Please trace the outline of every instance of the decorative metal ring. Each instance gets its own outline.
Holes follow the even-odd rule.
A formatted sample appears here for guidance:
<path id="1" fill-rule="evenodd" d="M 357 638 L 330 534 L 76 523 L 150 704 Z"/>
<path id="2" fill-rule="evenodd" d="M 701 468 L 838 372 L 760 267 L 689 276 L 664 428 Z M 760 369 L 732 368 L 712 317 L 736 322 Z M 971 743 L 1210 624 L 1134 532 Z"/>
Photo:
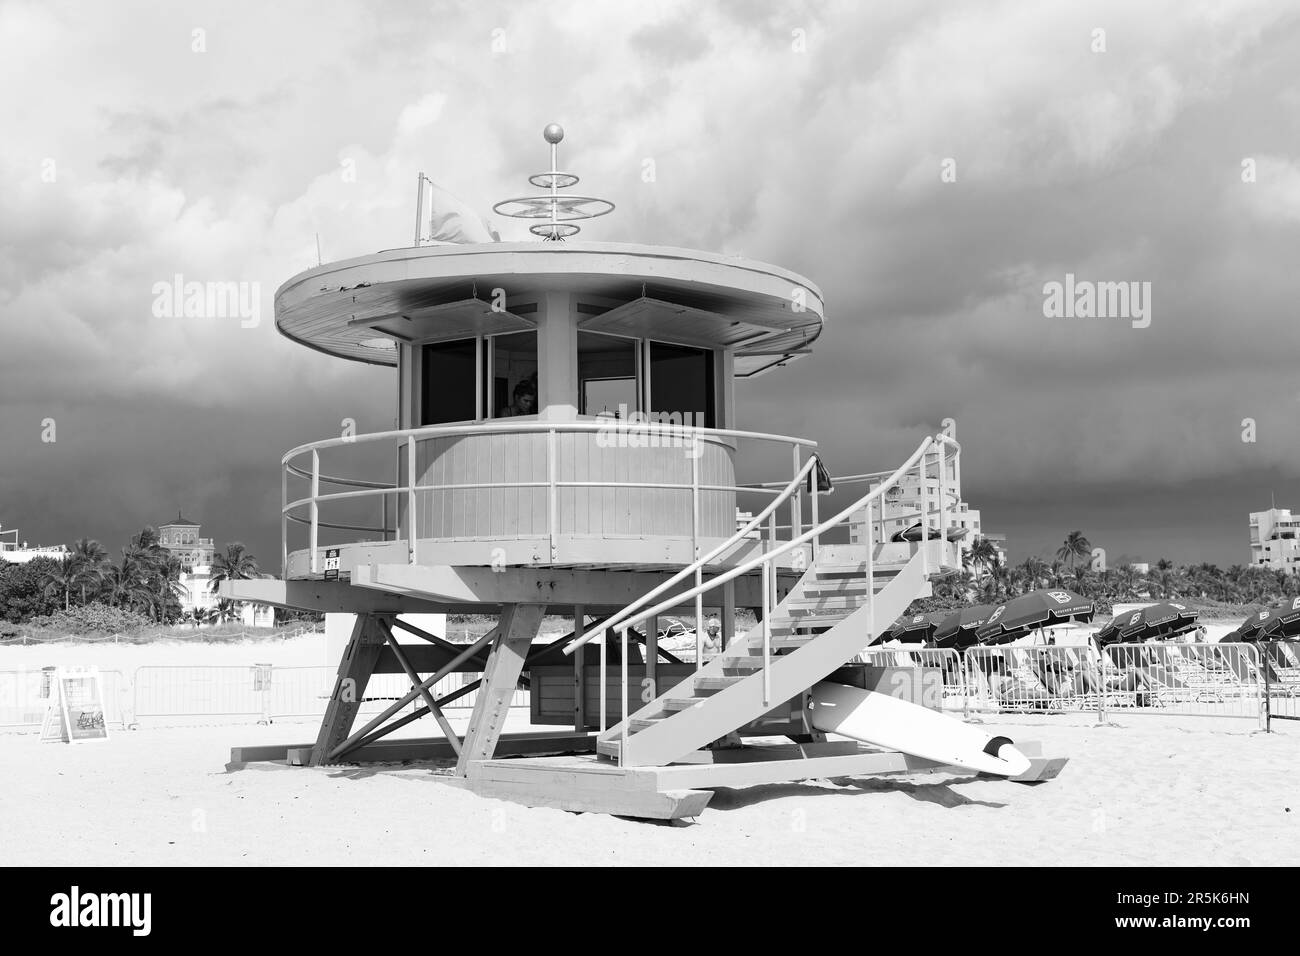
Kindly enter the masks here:
<path id="1" fill-rule="evenodd" d="M 558 222 L 589 219 L 605 215 L 613 211 L 615 207 L 613 203 L 603 199 L 567 195 L 563 196 L 520 197 L 504 200 L 495 204 L 492 209 L 497 214 L 513 218 L 534 219 L 553 219 Z M 595 211 L 584 207 L 593 206 Z"/>
<path id="2" fill-rule="evenodd" d="M 554 224 L 538 224 L 530 226 L 530 232 L 548 240 L 556 240 L 565 238 L 577 234 L 581 228 L 570 223 L 558 222 Z"/>
<path id="3" fill-rule="evenodd" d="M 562 189 L 571 187 L 577 184 L 580 180 L 577 175 L 563 172 L 545 172 L 529 176 L 529 182 L 540 188 L 555 188 Z"/>

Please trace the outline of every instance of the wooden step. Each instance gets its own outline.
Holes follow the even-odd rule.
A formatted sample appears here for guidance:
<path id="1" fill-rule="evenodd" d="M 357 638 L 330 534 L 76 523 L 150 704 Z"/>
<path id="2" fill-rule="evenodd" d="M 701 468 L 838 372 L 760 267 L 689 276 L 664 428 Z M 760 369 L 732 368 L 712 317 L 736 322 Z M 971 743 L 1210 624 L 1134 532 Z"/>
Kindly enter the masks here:
<path id="1" fill-rule="evenodd" d="M 771 640 L 771 650 L 787 650 L 799 648 L 815 640 L 820 635 L 796 634 L 789 635 L 774 635 Z"/>
<path id="2" fill-rule="evenodd" d="M 824 581 L 814 580 L 801 584 L 798 591 L 799 599 L 823 596 L 857 596 L 864 599 L 868 592 L 867 583 L 864 578 L 833 578 Z M 884 585 L 878 581 L 872 585 L 871 593 L 878 593 Z"/>
<path id="3" fill-rule="evenodd" d="M 833 612 L 843 610 L 855 610 L 865 604 L 865 596 L 845 595 L 837 596 L 820 596 L 807 599 L 789 600 L 784 604 L 784 612 L 790 615 L 805 615 L 822 611 Z"/>
<path id="4" fill-rule="evenodd" d="M 662 703 L 663 709 L 669 711 L 676 712 L 689 709 L 703 703 L 707 698 L 703 697 L 677 698 L 671 697 L 665 699 Z"/>
<path id="5" fill-rule="evenodd" d="M 817 611 L 813 610 L 794 614 L 790 616 L 773 617 L 771 624 L 771 633 L 788 632 L 796 628 L 801 629 L 820 627 L 829 627 L 846 619 L 857 611 L 857 607 L 850 609 Z"/>
<path id="6" fill-rule="evenodd" d="M 840 578 L 856 575 L 865 579 L 866 567 L 866 562 L 856 562 L 840 564 L 817 564 L 814 568 L 814 576 L 819 579 Z M 893 564 L 882 564 L 878 562 L 873 565 L 873 574 L 878 578 L 892 578 L 902 570 L 902 566 Z"/>
<path id="7" fill-rule="evenodd" d="M 629 723 L 629 730 L 633 733 L 646 729 L 667 719 L 666 717 L 633 717 Z"/>
<path id="8" fill-rule="evenodd" d="M 760 655 L 756 658 L 752 656 L 734 656 L 728 657 L 723 660 L 722 666 L 725 671 L 742 671 L 749 673 L 762 668 L 761 651 L 761 639 L 758 644 Z"/>
<path id="9" fill-rule="evenodd" d="M 746 678 L 742 676 L 715 676 L 711 677 L 696 678 L 694 685 L 696 692 L 717 692 L 742 681 Z"/>

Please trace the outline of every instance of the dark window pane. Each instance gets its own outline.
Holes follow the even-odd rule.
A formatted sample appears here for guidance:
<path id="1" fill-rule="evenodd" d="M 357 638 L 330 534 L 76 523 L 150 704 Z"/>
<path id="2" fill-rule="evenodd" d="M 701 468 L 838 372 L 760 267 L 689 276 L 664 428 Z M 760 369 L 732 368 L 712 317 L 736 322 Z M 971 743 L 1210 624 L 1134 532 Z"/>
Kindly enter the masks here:
<path id="1" fill-rule="evenodd" d="M 422 409 L 422 424 L 427 425 L 471 421 L 476 417 L 475 389 L 476 385 L 475 339 L 466 339 L 423 346 Z"/>
<path id="2" fill-rule="evenodd" d="M 513 417 L 538 414 L 538 386 L 537 333 L 531 331 L 497 336 L 491 339 L 493 360 L 493 417 Z"/>
<path id="3" fill-rule="evenodd" d="M 577 335 L 578 365 L 578 408 L 580 414 L 595 416 L 605 414 L 621 417 L 639 408 L 636 373 L 636 340 L 579 331 Z"/>
<path id="4" fill-rule="evenodd" d="M 713 354 L 708 350 L 652 342 L 650 346 L 650 389 L 651 411 L 657 414 L 657 419 L 699 427 L 715 427 L 714 403 Z M 667 419 L 663 416 L 681 416 Z"/>

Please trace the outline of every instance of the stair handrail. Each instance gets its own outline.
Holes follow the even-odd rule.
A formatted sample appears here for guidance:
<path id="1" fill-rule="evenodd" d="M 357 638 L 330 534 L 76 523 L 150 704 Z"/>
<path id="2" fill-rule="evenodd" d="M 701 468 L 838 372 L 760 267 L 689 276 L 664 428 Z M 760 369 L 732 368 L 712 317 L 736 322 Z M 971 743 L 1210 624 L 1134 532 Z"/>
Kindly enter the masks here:
<path id="1" fill-rule="evenodd" d="M 563 654 L 570 655 L 578 648 L 610 629 L 617 629 L 628 615 L 635 612 L 638 608 L 688 577 L 703 569 L 706 564 L 735 546 L 764 521 L 799 488 L 819 459 L 815 451 L 781 492 L 760 512 L 728 539 L 666 581 L 636 599 L 616 614 L 604 621 L 564 647 Z M 695 627 L 700 628 L 698 620 Z"/>
<path id="2" fill-rule="evenodd" d="M 827 519 L 803 534 L 765 552 L 731 570 L 718 575 L 682 594 L 673 597 L 620 623 L 619 628 L 632 627 L 651 617 L 677 606 L 720 585 L 748 573 L 759 566 L 769 564 L 776 558 L 815 539 L 855 512 L 867 507 L 890 486 L 914 467 L 937 443 L 934 437 L 928 436 L 907 461 L 892 473 L 887 480 L 831 518 Z M 922 543 L 922 547 L 929 547 L 927 541 Z"/>

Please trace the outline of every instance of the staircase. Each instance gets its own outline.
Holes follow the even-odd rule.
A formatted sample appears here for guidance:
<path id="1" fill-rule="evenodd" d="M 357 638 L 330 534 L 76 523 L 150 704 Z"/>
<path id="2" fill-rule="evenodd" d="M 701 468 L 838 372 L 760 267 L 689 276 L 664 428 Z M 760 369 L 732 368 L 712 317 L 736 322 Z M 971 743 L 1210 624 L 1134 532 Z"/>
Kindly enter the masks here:
<path id="1" fill-rule="evenodd" d="M 775 498 L 728 540 L 565 647 L 566 656 L 609 630 L 620 630 L 626 646 L 628 629 L 693 599 L 700 619 L 703 594 L 742 575 L 761 573 L 761 601 L 766 617 L 718 657 L 599 736 L 596 751 L 626 767 L 656 767 L 693 759 L 697 751 L 744 728 L 761 733 L 765 723 L 788 735 L 804 713 L 806 692 L 875 640 L 916 598 L 930 594 L 930 575 L 950 563 L 951 495 L 945 498 L 946 482 L 960 496 L 957 461 L 960 448 L 947 434 L 927 438 L 899 469 L 839 479 L 844 484 L 868 482 L 872 490 L 830 518 L 818 521 L 816 496 L 811 497 L 813 527 L 805 531 L 795 502 L 819 461 L 814 454 Z M 913 473 L 920 498 L 916 513 L 890 514 L 889 520 L 912 519 L 934 533 L 920 535 L 907 552 L 887 544 L 884 495 Z M 768 533 L 759 554 L 703 582 L 703 571 L 767 521 Z M 771 585 L 779 568 L 791 566 L 795 550 L 814 556 L 803 576 L 778 604 Z M 857 543 L 847 548 L 819 546 L 822 535 L 843 527 L 860 529 Z M 789 505 L 791 539 L 778 541 L 775 523 L 776 508 Z M 664 596 L 693 576 L 696 585 L 680 594 Z M 937 479 L 938 508 L 932 506 L 930 478 Z M 622 693 L 625 705 L 631 692 L 624 673 Z M 863 560 L 842 564 L 847 555 Z M 820 561 L 818 555 L 840 555 Z"/>
<path id="2" fill-rule="evenodd" d="M 870 587 L 873 601 L 868 605 L 867 564 L 813 565 L 773 612 L 770 624 L 766 698 L 762 621 L 730 646 L 725 653 L 631 715 L 626 726 L 617 724 L 599 737 L 596 751 L 627 766 L 661 766 L 674 762 L 747 725 L 807 690 L 851 659 L 902 614 L 913 599 L 930 593 L 920 547 L 904 565 L 874 565 Z M 625 730 L 627 751 L 621 754 Z"/>

